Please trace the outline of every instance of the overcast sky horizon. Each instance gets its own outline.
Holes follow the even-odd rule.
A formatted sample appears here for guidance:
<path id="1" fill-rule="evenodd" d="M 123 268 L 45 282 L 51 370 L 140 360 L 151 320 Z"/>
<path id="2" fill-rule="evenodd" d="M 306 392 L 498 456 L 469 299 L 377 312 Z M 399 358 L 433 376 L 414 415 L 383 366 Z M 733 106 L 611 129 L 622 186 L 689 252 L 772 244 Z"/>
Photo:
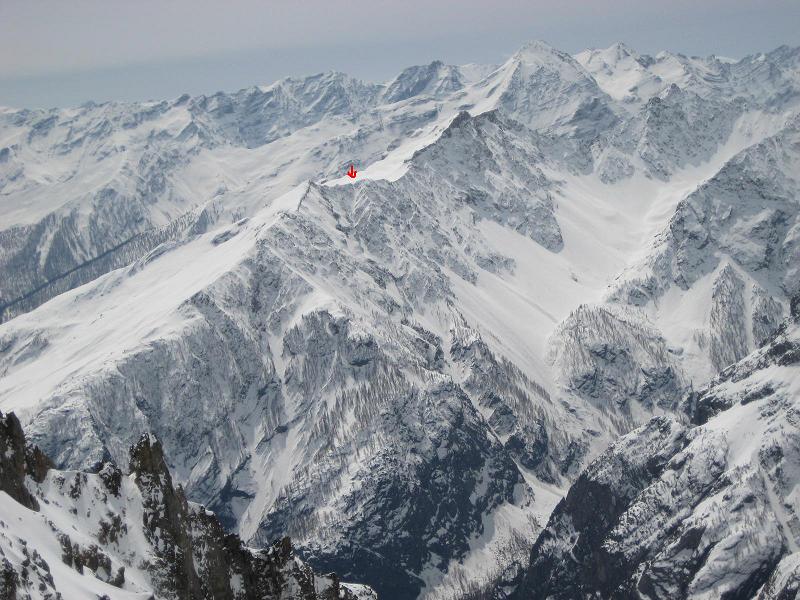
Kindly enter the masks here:
<path id="1" fill-rule="evenodd" d="M 643 54 L 667 50 L 692 55 L 714 54 L 735 58 L 787 45 L 800 46 L 800 3 L 796 0 L 672 0 L 668 2 L 621 0 L 570 1 L 566 0 L 423 1 L 355 0 L 235 0 L 223 3 L 204 0 L 141 0 L 134 2 L 87 0 L 1 0 L 0 5 L 0 106 L 46 107 L 78 105 L 86 101 L 159 99 L 267 84 L 282 77 L 337 70 L 371 81 L 387 81 L 404 67 L 440 59 L 457 65 L 469 62 L 501 63 L 525 42 L 538 38 L 570 53 L 623 41 Z"/>

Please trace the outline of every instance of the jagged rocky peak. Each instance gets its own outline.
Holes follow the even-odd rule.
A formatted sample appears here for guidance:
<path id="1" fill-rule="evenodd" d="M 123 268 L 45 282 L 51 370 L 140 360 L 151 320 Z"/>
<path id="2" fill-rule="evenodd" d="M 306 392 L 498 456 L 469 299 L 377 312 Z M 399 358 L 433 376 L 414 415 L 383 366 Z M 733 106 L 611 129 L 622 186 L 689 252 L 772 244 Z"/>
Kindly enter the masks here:
<path id="1" fill-rule="evenodd" d="M 667 224 L 655 238 L 646 257 L 630 268 L 612 285 L 610 298 L 645 307 L 661 319 L 670 319 L 684 302 L 668 298 L 670 293 L 685 293 L 705 299 L 685 322 L 676 322 L 674 329 L 683 340 L 683 349 L 694 357 L 684 365 L 693 368 L 706 363 L 710 376 L 738 360 L 768 340 L 786 314 L 789 301 L 798 290 L 797 259 L 800 255 L 797 195 L 800 185 L 797 178 L 797 153 L 786 149 L 796 147 L 798 136 L 797 119 L 788 119 L 774 134 L 757 141 L 725 162 L 712 176 L 679 200 Z M 681 126 L 682 135 L 694 136 L 705 129 Z M 708 375 L 699 376 L 704 383 Z"/>
<path id="2" fill-rule="evenodd" d="M 577 61 L 591 72 L 595 70 L 602 70 L 611 75 L 617 67 L 622 63 L 631 59 L 639 62 L 641 66 L 646 66 L 648 61 L 644 59 L 634 50 L 622 42 L 616 42 L 607 48 L 599 49 L 587 49 L 580 52 L 574 56 Z"/>
<path id="3" fill-rule="evenodd" d="M 464 88 L 465 81 L 458 67 L 447 65 L 438 60 L 426 65 L 409 67 L 401 72 L 396 78 L 387 84 L 387 88 L 383 94 L 383 102 L 396 102 L 410 98 L 423 95 L 435 97 L 440 97 Z"/>
<path id="4" fill-rule="evenodd" d="M 638 56 L 638 53 L 623 42 L 619 41 L 610 46 L 602 53 L 609 55 L 613 55 L 618 60 L 633 56 Z"/>
<path id="5" fill-rule="evenodd" d="M 597 171 L 609 183 L 632 176 L 635 170 L 633 164 L 641 165 L 648 176 L 667 182 L 675 173 L 689 167 L 700 167 L 717 154 L 732 134 L 736 121 L 743 112 L 743 103 L 721 101 L 709 98 L 703 98 L 672 83 L 643 102 L 630 119 L 621 122 L 602 139 L 597 141 L 594 150 L 598 154 Z M 629 166 L 627 170 L 614 177 L 608 161 L 623 161 Z"/>
<path id="6" fill-rule="evenodd" d="M 551 61 L 571 63 L 575 61 L 570 55 L 557 49 L 543 40 L 531 40 L 519 48 L 511 59 L 523 63 L 531 64 L 539 62 L 544 63 L 550 63 Z"/>
<path id="7" fill-rule="evenodd" d="M 591 76 L 574 57 L 565 52 L 559 50 L 542 41 L 534 40 L 521 47 L 505 65 L 513 69 L 514 77 L 522 81 L 528 80 L 528 88 L 534 84 L 541 86 L 541 92 L 547 94 L 553 94 L 559 89 L 570 89 L 586 93 L 594 93 L 600 97 L 605 96 Z M 505 94 L 521 91 L 512 87 Z"/>
<path id="8" fill-rule="evenodd" d="M 617 123 L 616 109 L 610 96 L 600 88 L 594 78 L 569 54 L 555 49 L 543 42 L 534 41 L 522 47 L 503 67 L 509 78 L 507 86 L 500 97 L 499 105 L 516 119 L 536 130 L 564 136 L 569 139 L 592 140 Z"/>
<path id="9" fill-rule="evenodd" d="M 621 432 L 659 410 L 672 410 L 678 403 L 688 385 L 677 358 L 671 354 L 661 333 L 636 310 L 622 307 L 582 305 L 560 324 L 552 336 L 550 351 L 552 359 L 557 366 L 564 386 L 617 418 Z"/>
<path id="10" fill-rule="evenodd" d="M 473 219 L 488 219 L 525 235 L 551 251 L 558 252 L 563 246 L 563 238 L 553 207 L 553 193 L 558 186 L 546 177 L 542 170 L 545 160 L 537 136 L 495 109 L 473 117 L 466 111 L 460 112 L 444 131 L 438 141 L 415 153 L 410 163 L 410 177 L 430 175 L 441 181 L 446 181 L 458 191 L 457 203 L 465 206 L 474 214 Z"/>
<path id="11" fill-rule="evenodd" d="M 374 102 L 379 90 L 379 85 L 366 83 L 340 72 L 325 72 L 301 78 L 285 78 L 267 86 L 255 86 L 232 93 L 219 92 L 213 95 L 194 98 L 189 102 L 187 109 L 193 118 L 192 125 L 201 133 L 206 145 L 216 146 L 222 143 L 231 143 L 249 148 L 260 147 L 290 135 L 295 131 L 315 124 L 327 118 L 338 117 L 353 119 Z"/>
<path id="12" fill-rule="evenodd" d="M 36 447 L 27 445 L 22 426 L 14 413 L 4 414 L 0 411 L 0 489 L 21 504 L 34 510 L 38 509 L 38 500 L 30 493 L 25 484 L 25 480 L 29 475 L 35 482 L 41 482 L 52 465 L 45 455 Z"/>
<path id="13" fill-rule="evenodd" d="M 162 444 L 155 436 L 149 433 L 143 433 L 137 443 L 131 447 L 129 464 L 131 472 L 135 475 L 137 480 L 147 477 L 154 478 L 159 481 L 166 487 L 172 487 L 171 477 L 164 456 Z"/>
<path id="14" fill-rule="evenodd" d="M 37 509 L 39 505 L 24 485 L 26 473 L 26 451 L 25 440 L 22 428 L 16 416 L 12 412 L 6 415 L 0 414 L 0 490 L 6 493 L 13 499 L 30 508 Z"/>
<path id="15" fill-rule="evenodd" d="M 51 600 L 95 596 L 112 600 L 138 594 L 159 598 L 225 600 L 351 600 L 375 597 L 372 591 L 364 586 L 341 584 L 336 574 L 318 575 L 298 558 L 287 536 L 261 551 L 246 547 L 237 536 L 224 531 L 216 517 L 204 507 L 187 501 L 180 487 L 174 488 L 160 442 L 150 434 L 144 434 L 130 450 L 131 475 L 126 477 L 113 463 L 104 463 L 96 473 L 57 471 L 37 449 L 26 445 L 25 436 L 14 413 L 0 416 L 0 490 L 8 495 L 0 494 L 0 597 Z"/>
<path id="16" fill-rule="evenodd" d="M 367 83 L 341 72 L 324 72 L 302 78 L 288 78 L 261 89 L 266 94 L 279 90 L 290 97 L 297 103 L 298 107 L 304 107 L 309 113 L 319 113 L 320 115 L 345 113 L 363 108 L 373 99 L 379 88 L 376 84 Z"/>

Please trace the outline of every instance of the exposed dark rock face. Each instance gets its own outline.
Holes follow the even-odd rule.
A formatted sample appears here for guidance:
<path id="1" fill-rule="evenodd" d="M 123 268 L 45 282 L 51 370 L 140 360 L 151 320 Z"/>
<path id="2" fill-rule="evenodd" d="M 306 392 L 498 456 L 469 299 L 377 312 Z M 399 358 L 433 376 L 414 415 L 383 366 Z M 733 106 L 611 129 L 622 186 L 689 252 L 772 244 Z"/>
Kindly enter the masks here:
<path id="1" fill-rule="evenodd" d="M 609 533 L 635 497 L 661 473 L 668 458 L 686 444 L 685 431 L 672 420 L 657 417 L 638 432 L 638 436 L 628 436 L 609 450 L 580 476 L 564 499 L 559 502 L 546 528 L 536 542 L 531 553 L 531 563 L 515 597 L 520 599 L 553 597 L 559 599 L 588 598 L 597 594 L 602 598 L 625 597 L 624 584 L 638 565 L 628 561 L 621 554 L 610 551 L 604 544 Z"/>
<path id="2" fill-rule="evenodd" d="M 83 574 L 85 566 L 92 571 L 96 577 L 115 587 L 121 587 L 125 581 L 125 567 L 120 567 L 114 572 L 110 557 L 100 550 L 95 544 L 85 548 L 73 542 L 67 534 L 60 534 L 58 538 L 62 548 L 62 562 L 75 569 L 78 573 Z"/>
<path id="3" fill-rule="evenodd" d="M 59 550 L 55 559 L 81 575 L 90 575 L 114 588 L 128 587 L 126 572 L 135 571 L 138 586 L 144 574 L 155 597 L 185 600 L 263 600 L 267 599 L 352 600 L 355 595 L 333 574 L 321 577 L 296 557 L 291 541 L 286 536 L 263 551 L 246 547 L 238 536 L 226 533 L 217 518 L 203 507 L 187 502 L 182 489 L 173 485 L 160 442 L 150 434 L 143 435 L 130 451 L 131 477 L 125 477 L 113 463 L 103 464 L 97 474 L 52 472 L 48 459 L 35 447 L 26 448 L 25 436 L 15 414 L 0 415 L 0 489 L 24 506 L 37 512 L 46 502 L 48 511 L 44 517 L 54 538 L 50 544 Z M 7 523 L 0 519 L 0 598 L 62 598 L 51 574 L 51 566 L 39 552 L 46 541 L 38 538 L 27 540 L 28 531 L 16 531 L 14 521 Z M 54 508 L 61 510 L 59 523 L 63 523 L 64 513 L 75 517 L 74 526 L 62 532 L 50 518 Z M 97 511 L 101 516 L 96 528 L 88 520 Z M 141 522 L 134 522 L 127 515 L 141 513 Z M 53 496 L 54 487 L 64 495 Z M 146 546 L 134 541 L 145 538 Z M 125 509 L 115 512 L 121 502 Z M 87 537 L 96 543 L 86 543 Z"/>
<path id="4" fill-rule="evenodd" d="M 42 480 L 50 466 L 49 462 L 37 447 L 27 448 L 24 434 L 20 423 L 16 416 L 12 413 L 5 415 L 0 411 L 0 490 L 7 493 L 18 502 L 31 509 L 38 510 L 38 502 L 25 486 L 25 477 L 29 474 L 38 481 Z"/>
<path id="5" fill-rule="evenodd" d="M 498 436 L 508 436 L 503 447 L 525 467 L 532 470 L 544 481 L 556 482 L 559 472 L 566 473 L 569 469 L 569 439 L 559 433 L 557 425 L 544 408 L 552 400 L 545 387 L 530 379 L 510 362 L 497 357 L 474 331 L 464 329 L 454 332 L 450 350 L 453 360 L 469 371 L 464 383 L 465 389 L 479 406 L 491 411 L 488 422 Z"/>
<path id="6" fill-rule="evenodd" d="M 398 433 L 397 443 L 378 452 L 359 476 L 357 485 L 336 504 L 341 515 L 362 515 L 361 519 L 327 523 L 328 528 L 338 532 L 337 542 L 320 543 L 312 538 L 301 546 L 305 557 L 316 569 L 337 571 L 348 578 L 361 580 L 373 587 L 380 596 L 410 600 L 417 597 L 424 584 L 421 578 L 413 576 L 429 566 L 443 570 L 451 559 L 464 556 L 469 548 L 469 531 L 480 530 L 482 516 L 504 502 L 513 502 L 516 485 L 521 487 L 522 479 L 500 444 L 493 440 L 463 390 L 451 384 L 444 384 L 426 392 L 410 389 L 399 391 L 405 398 L 376 419 L 383 429 Z M 293 522 L 297 526 L 312 519 L 299 511 L 307 499 L 299 494 L 280 503 L 281 511 L 274 514 L 274 523 Z M 271 520 L 259 535 L 270 535 Z M 407 533 L 398 536 L 392 534 L 399 531 Z"/>
<path id="7" fill-rule="evenodd" d="M 792 318 L 796 321 L 800 320 L 800 292 L 791 298 L 790 303 L 790 313 Z"/>
<path id="8" fill-rule="evenodd" d="M 142 493 L 143 505 L 143 521 L 145 533 L 151 543 L 158 551 L 158 562 L 150 567 L 160 580 L 156 587 L 177 598 L 188 599 L 202 594 L 202 585 L 192 563 L 192 546 L 188 531 L 189 519 L 189 509 L 181 490 L 174 488 L 168 469 L 164 461 L 163 450 L 160 443 L 151 435 L 143 435 L 131 451 L 130 467 L 136 483 Z"/>
<path id="9" fill-rule="evenodd" d="M 714 282 L 714 287 L 710 317 L 711 338 L 710 343 L 710 353 L 712 363 L 718 371 L 746 356 L 748 354 L 745 311 L 744 284 L 742 280 L 730 265 L 726 265 L 720 272 Z"/>
<path id="10" fill-rule="evenodd" d="M 721 598 L 725 600 L 795 598 L 800 585 L 800 555 L 798 534 L 800 521 L 793 498 L 800 455 L 797 439 L 797 385 L 800 330 L 788 320 L 767 345 L 724 370 L 706 389 L 690 395 L 686 402 L 696 426 L 661 416 L 618 440 L 583 472 L 557 507 L 532 549 L 530 561 L 514 593 L 517 599 L 649 598 L 656 599 Z"/>
<path id="11" fill-rule="evenodd" d="M 797 562 L 789 557 L 780 562 L 767 581 L 759 591 L 757 596 L 757 600 L 795 600 L 800 592 L 800 568 L 798 568 Z"/>
<path id="12" fill-rule="evenodd" d="M 800 364 L 800 342 L 787 322 L 781 325 L 768 344 L 739 362 L 731 365 L 722 371 L 706 388 L 689 394 L 684 402 L 686 411 L 690 416 L 693 423 L 701 425 L 717 414 L 733 405 L 738 401 L 744 404 L 769 396 L 776 391 L 770 383 L 759 384 L 748 389 L 738 397 L 719 391 L 723 384 L 742 381 L 757 371 L 771 366 L 788 367 Z"/>
<path id="13" fill-rule="evenodd" d="M 552 348 L 553 356 L 563 375 L 565 385 L 587 401 L 617 415 L 620 420 L 627 421 L 642 407 L 651 410 L 656 407 L 670 411 L 682 396 L 686 383 L 677 360 L 669 351 L 665 340 L 659 331 L 625 311 L 613 306 L 597 307 L 582 305 L 558 326 Z"/>
<path id="14" fill-rule="evenodd" d="M 299 590 L 296 597 L 307 599 L 318 598 L 312 568 L 296 561 L 291 541 L 286 536 L 266 550 L 252 551 L 246 548 L 238 537 L 225 532 L 217 519 L 203 508 L 189 505 L 181 488 L 175 488 L 165 461 L 162 446 L 153 436 L 145 434 L 131 450 L 131 470 L 143 498 L 143 518 L 146 535 L 157 550 L 158 560 L 148 566 L 161 593 L 169 597 L 189 600 L 196 598 L 235 599 L 282 598 L 290 588 Z M 349 592 L 340 586 L 337 577 L 331 573 L 328 586 L 322 590 L 320 598 L 349 598 Z M 232 589 L 231 580 L 241 580 L 241 589 Z"/>

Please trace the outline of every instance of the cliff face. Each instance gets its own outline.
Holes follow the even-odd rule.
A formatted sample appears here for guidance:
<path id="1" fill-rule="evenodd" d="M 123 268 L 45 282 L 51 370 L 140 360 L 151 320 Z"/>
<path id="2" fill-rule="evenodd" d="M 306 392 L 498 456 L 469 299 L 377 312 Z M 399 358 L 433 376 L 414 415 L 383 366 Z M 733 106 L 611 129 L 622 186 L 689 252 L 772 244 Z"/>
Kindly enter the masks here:
<path id="1" fill-rule="evenodd" d="M 795 495 L 800 459 L 797 433 L 800 396 L 800 333 L 796 309 L 792 321 L 785 322 L 767 345 L 722 371 L 706 388 L 689 395 L 685 407 L 693 423 L 660 416 L 618 440 L 582 473 L 555 509 L 547 526 L 533 546 L 529 565 L 516 592 L 516 598 L 670 598 L 778 599 L 796 597 L 800 580 L 800 512 Z"/>
<path id="2" fill-rule="evenodd" d="M 37 448 L 27 445 L 24 434 L 15 414 L 0 415 L 0 492 L 0 557 L 0 598 L 72 598 L 93 595 L 105 598 L 128 598 L 151 594 L 154 598 L 249 600 L 280 599 L 326 600 L 355 598 L 355 592 L 340 583 L 335 574 L 320 576 L 296 557 L 289 538 L 283 538 L 268 548 L 257 550 L 246 547 L 236 535 L 226 533 L 215 516 L 201 506 L 187 501 L 181 488 L 174 486 L 159 441 L 147 433 L 130 449 L 131 473 L 125 476 L 112 462 L 103 463 L 96 473 L 57 471 Z M 352 586 L 360 594 L 371 595 L 368 587 Z"/>
<path id="3" fill-rule="evenodd" d="M 41 471 L 29 468 L 35 466 L 30 461 L 33 457 L 33 451 L 27 450 L 23 431 L 19 421 L 13 413 L 6 415 L 0 414 L 0 491 L 6 492 L 10 497 L 26 507 L 36 510 L 38 509 L 38 502 L 25 486 L 25 477 L 28 472 L 36 473 L 41 477 Z M 47 465 L 46 461 L 43 465 L 46 473 Z"/>

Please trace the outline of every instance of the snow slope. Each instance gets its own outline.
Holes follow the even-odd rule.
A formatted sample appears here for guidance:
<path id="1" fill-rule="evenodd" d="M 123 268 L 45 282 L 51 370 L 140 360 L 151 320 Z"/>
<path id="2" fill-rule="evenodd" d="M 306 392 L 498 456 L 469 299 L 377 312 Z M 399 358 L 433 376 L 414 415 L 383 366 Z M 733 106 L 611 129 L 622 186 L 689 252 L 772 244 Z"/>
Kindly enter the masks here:
<path id="1" fill-rule="evenodd" d="M 88 469 L 109 457 L 124 466 L 141 432 L 154 432 L 163 443 L 167 462 L 189 497 L 214 509 L 226 527 L 261 545 L 288 533 L 312 566 L 372 585 L 384 598 L 451 597 L 462 587 L 504 576 L 519 558 L 519 538 L 534 539 L 559 497 L 614 440 L 658 415 L 680 421 L 689 394 L 773 337 L 797 289 L 797 51 L 785 48 L 734 63 L 669 55 L 642 57 L 622 45 L 573 57 L 535 41 L 498 67 L 430 65 L 409 68 L 385 85 L 366 84 L 334 72 L 225 94 L 138 105 L 91 105 L 57 112 L 5 111 L 0 116 L 0 265 L 6 322 L 0 325 L 0 409 L 17 413 L 31 436 L 61 468 Z M 354 181 L 342 174 L 351 163 L 360 172 Z"/>

